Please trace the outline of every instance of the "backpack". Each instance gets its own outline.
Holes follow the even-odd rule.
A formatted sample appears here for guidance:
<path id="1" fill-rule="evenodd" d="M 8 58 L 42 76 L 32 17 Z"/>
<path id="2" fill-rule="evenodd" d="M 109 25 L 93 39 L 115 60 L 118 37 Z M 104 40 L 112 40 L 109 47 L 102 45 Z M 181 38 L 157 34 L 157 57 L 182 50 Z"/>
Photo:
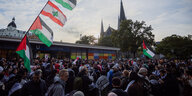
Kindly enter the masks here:
<path id="1" fill-rule="evenodd" d="M 83 82 L 82 77 L 75 77 L 73 85 L 74 90 L 81 90 L 83 87 Z"/>

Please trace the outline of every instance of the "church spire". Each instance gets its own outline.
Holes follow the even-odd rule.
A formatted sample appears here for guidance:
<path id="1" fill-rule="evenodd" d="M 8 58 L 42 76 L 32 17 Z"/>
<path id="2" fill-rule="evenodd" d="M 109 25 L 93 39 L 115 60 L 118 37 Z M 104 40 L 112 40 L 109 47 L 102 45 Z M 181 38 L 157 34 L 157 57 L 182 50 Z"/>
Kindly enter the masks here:
<path id="1" fill-rule="evenodd" d="M 126 20 L 124 9 L 122 0 L 121 0 L 120 7 L 120 17 L 118 17 L 118 28 L 119 30 L 120 26 L 121 21 Z"/>
<path id="2" fill-rule="evenodd" d="M 104 33 L 103 20 L 101 20 L 101 28 L 100 37 L 103 37 Z"/>
<path id="3" fill-rule="evenodd" d="M 126 19 L 124 9 L 122 0 L 121 0 L 120 13 L 120 23 L 121 21 Z"/>

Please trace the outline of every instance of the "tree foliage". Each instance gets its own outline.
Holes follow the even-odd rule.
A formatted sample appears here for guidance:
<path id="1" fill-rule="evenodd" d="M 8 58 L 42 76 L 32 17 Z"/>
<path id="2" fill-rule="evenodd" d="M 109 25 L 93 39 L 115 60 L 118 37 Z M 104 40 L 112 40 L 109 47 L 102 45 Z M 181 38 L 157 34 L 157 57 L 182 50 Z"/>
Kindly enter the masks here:
<path id="1" fill-rule="evenodd" d="M 190 58 L 190 57 L 192 54 L 192 41 L 191 39 L 187 37 L 183 37 L 178 35 L 171 35 L 173 36 L 169 36 L 163 39 L 160 43 L 159 45 L 158 43 L 156 50 L 157 52 L 162 54 L 169 58 L 176 58 L 183 59 Z"/>
<path id="2" fill-rule="evenodd" d="M 85 35 L 81 37 L 80 40 L 76 41 L 76 44 L 86 44 L 90 45 L 95 44 L 95 42 L 96 38 L 92 35 L 88 36 Z"/>
<path id="3" fill-rule="evenodd" d="M 120 47 L 122 52 L 128 52 L 128 51 L 133 53 L 135 56 L 135 54 L 140 46 L 142 45 L 142 41 L 144 40 L 148 45 L 152 45 L 156 44 L 154 42 L 154 36 L 151 31 L 153 30 L 151 26 L 147 26 L 144 21 L 138 22 L 140 21 L 135 21 L 135 22 L 129 19 L 130 20 L 125 20 L 121 22 L 120 27 L 120 29 L 113 32 L 112 31 L 112 36 L 111 36 L 113 44 L 116 46 Z"/>
<path id="4" fill-rule="evenodd" d="M 110 36 L 105 36 L 107 37 L 100 37 L 98 41 L 98 45 L 103 46 L 115 47 L 114 46 L 112 40 Z"/>

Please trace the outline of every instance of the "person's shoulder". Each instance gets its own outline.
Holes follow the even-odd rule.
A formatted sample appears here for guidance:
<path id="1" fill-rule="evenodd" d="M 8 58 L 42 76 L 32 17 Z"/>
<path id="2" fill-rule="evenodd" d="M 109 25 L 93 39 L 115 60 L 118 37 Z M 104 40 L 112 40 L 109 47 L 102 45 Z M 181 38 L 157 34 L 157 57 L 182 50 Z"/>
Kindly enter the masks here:
<path id="1" fill-rule="evenodd" d="M 115 93 L 119 96 L 127 96 L 127 92 L 123 91 L 125 90 L 119 89 L 114 88 L 110 91 Z"/>
<path id="2" fill-rule="evenodd" d="M 58 82 L 55 82 L 54 85 L 54 87 L 58 89 L 63 88 L 62 84 Z"/>
<path id="3" fill-rule="evenodd" d="M 33 84 L 34 82 L 35 81 L 31 80 L 27 82 L 26 81 L 25 85 Z"/>
<path id="4" fill-rule="evenodd" d="M 102 75 L 97 79 L 107 79 L 107 76 Z"/>
<path id="5" fill-rule="evenodd" d="M 34 85 L 32 80 L 27 82 L 23 85 L 23 88 L 28 88 L 33 85 Z"/>
<path id="6" fill-rule="evenodd" d="M 41 82 L 45 83 L 47 82 L 43 79 L 39 79 L 41 80 Z"/>

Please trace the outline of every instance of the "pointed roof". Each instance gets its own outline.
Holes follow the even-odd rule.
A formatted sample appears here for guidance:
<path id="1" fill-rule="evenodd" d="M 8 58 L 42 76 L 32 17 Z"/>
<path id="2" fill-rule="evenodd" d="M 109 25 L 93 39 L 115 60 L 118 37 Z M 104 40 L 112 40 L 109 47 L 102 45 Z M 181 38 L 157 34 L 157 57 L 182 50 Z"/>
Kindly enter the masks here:
<path id="1" fill-rule="evenodd" d="M 126 20 L 124 9 L 122 0 L 121 0 L 120 11 L 120 23 L 122 20 Z"/>
<path id="2" fill-rule="evenodd" d="M 103 20 L 101 20 L 101 28 L 100 37 L 103 37 L 104 33 Z"/>
<path id="3" fill-rule="evenodd" d="M 101 33 L 103 33 L 104 32 L 103 21 L 102 19 L 101 21 Z"/>
<path id="4" fill-rule="evenodd" d="M 122 0 L 121 0 L 120 7 L 120 18 L 118 15 L 118 25 L 117 29 L 119 30 L 121 21 L 126 20 L 124 9 Z"/>
<path id="5" fill-rule="evenodd" d="M 105 36 L 110 36 L 111 35 L 113 30 L 114 30 L 111 26 L 110 28 L 110 24 L 109 26 L 105 33 Z"/>

